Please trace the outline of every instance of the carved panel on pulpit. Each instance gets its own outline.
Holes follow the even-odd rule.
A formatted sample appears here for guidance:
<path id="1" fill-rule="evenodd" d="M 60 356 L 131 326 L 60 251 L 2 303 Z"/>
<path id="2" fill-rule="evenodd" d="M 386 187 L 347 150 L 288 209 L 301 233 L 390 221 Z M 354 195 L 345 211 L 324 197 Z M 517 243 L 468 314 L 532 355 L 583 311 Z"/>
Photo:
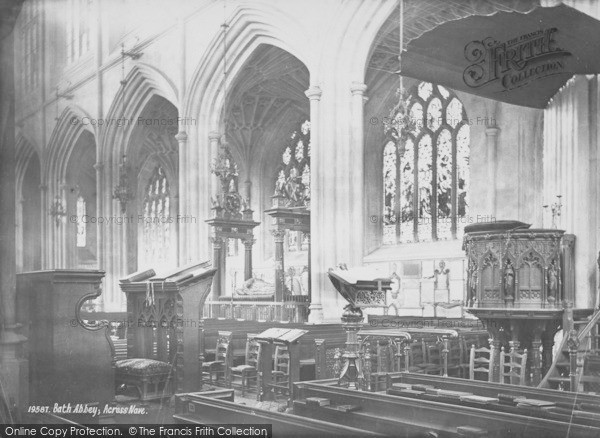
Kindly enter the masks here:
<path id="1" fill-rule="evenodd" d="M 480 299 L 487 302 L 501 302 L 500 289 L 500 263 L 493 253 L 488 252 L 483 259 L 481 273 L 481 287 L 482 295 Z"/>
<path id="2" fill-rule="evenodd" d="M 519 264 L 518 295 L 516 298 L 520 303 L 534 303 L 541 302 L 544 284 L 543 277 L 543 264 L 542 257 L 535 251 L 531 249 L 521 257 L 521 263 Z"/>
<path id="3" fill-rule="evenodd" d="M 512 231 L 504 231 L 469 232 L 465 235 L 464 246 L 469 261 L 468 272 L 468 305 L 474 307 L 511 307 L 536 308 L 555 307 L 563 298 L 561 275 L 561 242 L 563 231 L 551 230 L 516 229 Z"/>

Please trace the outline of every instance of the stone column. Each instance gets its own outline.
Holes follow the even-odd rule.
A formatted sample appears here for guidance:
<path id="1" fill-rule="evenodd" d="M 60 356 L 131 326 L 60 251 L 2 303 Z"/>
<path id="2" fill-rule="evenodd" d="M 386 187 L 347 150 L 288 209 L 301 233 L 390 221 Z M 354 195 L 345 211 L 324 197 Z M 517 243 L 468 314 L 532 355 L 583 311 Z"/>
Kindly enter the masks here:
<path id="1" fill-rule="evenodd" d="M 211 293 L 211 300 L 217 300 L 222 293 L 222 289 L 224 273 L 224 266 L 221 266 L 223 247 L 224 242 L 222 238 L 218 237 L 212 237 L 211 239 L 213 246 L 213 267 L 218 270 L 216 274 L 213 279 L 213 283 Z"/>
<path id="2" fill-rule="evenodd" d="M 219 143 L 221 136 L 218 132 L 214 131 L 209 133 L 210 148 L 211 162 L 217 158 L 219 153 Z M 211 173 L 211 187 L 210 192 L 212 198 L 216 198 L 219 193 L 220 188 L 219 185 L 219 179 L 215 174 Z"/>
<path id="3" fill-rule="evenodd" d="M 96 215 L 100 217 L 102 210 L 102 203 L 103 199 L 101 195 L 103 184 L 103 176 L 104 164 L 101 162 L 96 162 L 93 166 L 96 173 L 96 188 L 97 192 L 96 199 Z M 97 262 L 98 269 L 103 269 L 104 265 L 104 252 L 105 232 L 104 227 L 97 227 L 96 234 L 96 240 Z M 105 295 L 101 295 L 103 303 L 106 299 Z"/>
<path id="4" fill-rule="evenodd" d="M 16 163 L 15 154 L 14 71 L 14 38 L 13 25 L 20 8 L 14 7 L 11 14 L 7 13 L 0 24 L 0 52 L 2 56 L 0 67 L 0 101 L 4 104 L 0 106 L 0 175 L 0 203 L 4 208 L 4 214 L 0 215 L 0 279 L 0 376 L 5 385 L 3 392 L 3 396 L 9 404 L 12 413 L 22 412 L 28 404 L 28 362 L 24 357 L 23 345 L 27 339 L 18 333 L 16 309 L 16 246 L 15 209 L 16 177 L 15 173 Z"/>
<path id="5" fill-rule="evenodd" d="M 271 231 L 275 239 L 275 261 L 276 265 L 275 280 L 275 302 L 282 302 L 284 293 L 285 285 L 284 258 L 284 249 L 283 244 L 285 236 L 285 231 L 277 229 Z"/>
<path id="6" fill-rule="evenodd" d="M 47 207 L 49 205 L 48 198 L 48 186 L 43 183 L 39 185 L 40 193 L 40 201 L 41 229 L 41 250 L 42 254 L 41 261 L 41 269 L 47 269 L 49 265 L 50 255 L 49 257 L 50 235 L 48 229 L 49 223 L 48 225 L 49 217 Z"/>
<path id="7" fill-rule="evenodd" d="M 319 143 L 320 139 L 319 131 L 320 127 L 319 112 L 320 101 L 322 94 L 320 87 L 316 86 L 311 86 L 305 93 L 310 101 L 311 139 L 311 148 L 312 152 L 311 161 L 311 215 L 310 219 L 311 239 L 311 249 L 314 241 L 319 243 L 325 240 L 324 230 L 320 226 L 324 207 L 321 193 L 324 189 L 324 172 L 326 172 L 326 165 L 320 157 L 322 156 L 322 147 Z M 323 322 L 323 309 L 321 299 L 321 293 L 327 280 L 325 269 L 322 265 L 321 260 L 321 250 L 317 249 L 316 251 L 310 250 L 311 284 L 311 302 L 309 308 L 310 313 L 308 319 L 310 323 L 319 323 Z"/>
<path id="8" fill-rule="evenodd" d="M 243 239 L 243 243 L 245 248 L 245 253 L 244 276 L 244 280 L 248 280 L 252 278 L 253 274 L 252 259 L 252 250 L 253 244 L 257 241 L 253 238 L 249 238 L 244 240 Z"/>
<path id="9" fill-rule="evenodd" d="M 497 172 L 497 139 L 500 129 L 494 125 L 486 128 L 487 165 L 488 165 L 487 173 L 488 177 L 488 211 L 484 214 L 491 216 L 496 216 L 496 198 L 497 186 L 496 182 Z"/>
<path id="10" fill-rule="evenodd" d="M 349 263 L 354 266 L 358 266 L 362 265 L 364 252 L 364 218 L 365 214 L 364 197 L 365 184 L 364 177 L 364 106 L 367 100 L 365 94 L 367 87 L 364 83 L 352 82 L 350 89 L 352 96 L 352 148 L 349 155 L 350 159 L 350 164 L 349 169 L 351 185 L 349 202 L 351 206 L 351 216 L 350 224 L 352 228 L 348 231 L 353 236 L 350 243 L 350 254 Z"/>
<path id="11" fill-rule="evenodd" d="M 184 179 L 186 178 L 187 148 L 188 134 L 184 131 L 180 131 L 174 136 L 178 143 L 179 175 L 178 196 L 176 210 L 176 214 L 183 216 L 189 215 L 188 207 L 188 186 Z M 180 223 L 176 223 L 178 240 L 178 249 L 177 254 L 178 260 L 178 264 L 186 264 L 190 262 L 188 249 L 190 233 L 187 232 L 190 227 L 186 220 Z"/>

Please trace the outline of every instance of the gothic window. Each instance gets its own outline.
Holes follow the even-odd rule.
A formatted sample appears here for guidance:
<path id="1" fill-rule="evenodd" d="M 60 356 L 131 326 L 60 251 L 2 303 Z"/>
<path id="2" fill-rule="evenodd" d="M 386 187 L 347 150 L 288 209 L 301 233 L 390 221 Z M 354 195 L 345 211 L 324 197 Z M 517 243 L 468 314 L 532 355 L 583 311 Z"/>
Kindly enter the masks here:
<path id="1" fill-rule="evenodd" d="M 292 133 L 281 155 L 281 161 L 275 174 L 275 192 L 280 194 L 287 200 L 289 205 L 293 207 L 307 207 L 310 202 L 310 121 L 307 120 L 300 124 L 299 128 Z M 289 251 L 303 251 L 308 249 L 308 237 L 297 231 L 286 233 L 286 249 Z"/>
<path id="2" fill-rule="evenodd" d="M 70 0 L 70 6 L 68 10 L 67 37 L 67 61 L 70 63 L 75 61 L 88 52 L 90 47 L 90 18 L 94 16 L 92 9 L 92 0 Z"/>
<path id="3" fill-rule="evenodd" d="M 467 221 L 469 173 L 469 126 L 465 108 L 453 92 L 444 87 L 426 82 L 422 82 L 412 89 L 409 99 L 409 113 L 414 124 L 405 142 L 398 144 L 390 139 L 383 149 L 383 244 L 391 244 L 456 239 L 461 236 Z"/>
<path id="4" fill-rule="evenodd" d="M 40 54 L 41 24 L 40 0 L 33 0 L 26 3 L 23 8 L 23 24 L 21 29 L 22 35 L 21 39 L 23 46 L 23 74 L 22 79 L 24 89 L 31 89 L 35 88 L 39 85 L 40 73 Z"/>
<path id="5" fill-rule="evenodd" d="M 144 221 L 143 230 L 143 248 L 141 265 L 146 266 L 159 266 L 169 261 L 171 231 L 170 222 L 170 199 L 169 184 L 164 169 L 160 166 L 156 166 L 146 186 L 144 193 L 143 208 Z"/>
<path id="6" fill-rule="evenodd" d="M 85 248 L 87 245 L 87 225 L 85 215 L 86 217 L 86 201 L 82 196 L 78 196 L 76 204 L 76 215 L 77 219 L 76 228 L 77 233 L 76 238 L 76 246 L 79 248 Z"/>

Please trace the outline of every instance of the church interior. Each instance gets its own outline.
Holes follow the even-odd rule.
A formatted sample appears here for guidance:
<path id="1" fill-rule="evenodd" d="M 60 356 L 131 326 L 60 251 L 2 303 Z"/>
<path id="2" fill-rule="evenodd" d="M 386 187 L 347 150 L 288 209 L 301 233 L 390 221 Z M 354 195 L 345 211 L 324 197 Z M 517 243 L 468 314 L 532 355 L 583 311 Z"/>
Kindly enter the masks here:
<path id="1" fill-rule="evenodd" d="M 175 0 L 0 0 L 0 202 L 8 208 L 0 217 L 0 423 L 5 425 L 236 424 L 269 425 L 273 436 L 600 437 L 600 78 L 600 0 Z"/>

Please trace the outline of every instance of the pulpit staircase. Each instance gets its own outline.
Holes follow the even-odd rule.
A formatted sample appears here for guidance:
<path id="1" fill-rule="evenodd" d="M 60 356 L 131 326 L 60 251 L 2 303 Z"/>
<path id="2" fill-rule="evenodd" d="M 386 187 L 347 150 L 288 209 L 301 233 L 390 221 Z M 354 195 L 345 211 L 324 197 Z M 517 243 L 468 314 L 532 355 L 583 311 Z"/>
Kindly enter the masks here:
<path id="1" fill-rule="evenodd" d="M 546 388 L 578 392 L 600 393 L 600 309 L 597 309 L 592 315 L 585 319 L 572 321 L 571 324 L 564 324 L 564 335 L 557 354 L 551 366 L 539 386 L 541 388 Z M 568 326 L 572 327 L 571 336 L 569 331 Z"/>

